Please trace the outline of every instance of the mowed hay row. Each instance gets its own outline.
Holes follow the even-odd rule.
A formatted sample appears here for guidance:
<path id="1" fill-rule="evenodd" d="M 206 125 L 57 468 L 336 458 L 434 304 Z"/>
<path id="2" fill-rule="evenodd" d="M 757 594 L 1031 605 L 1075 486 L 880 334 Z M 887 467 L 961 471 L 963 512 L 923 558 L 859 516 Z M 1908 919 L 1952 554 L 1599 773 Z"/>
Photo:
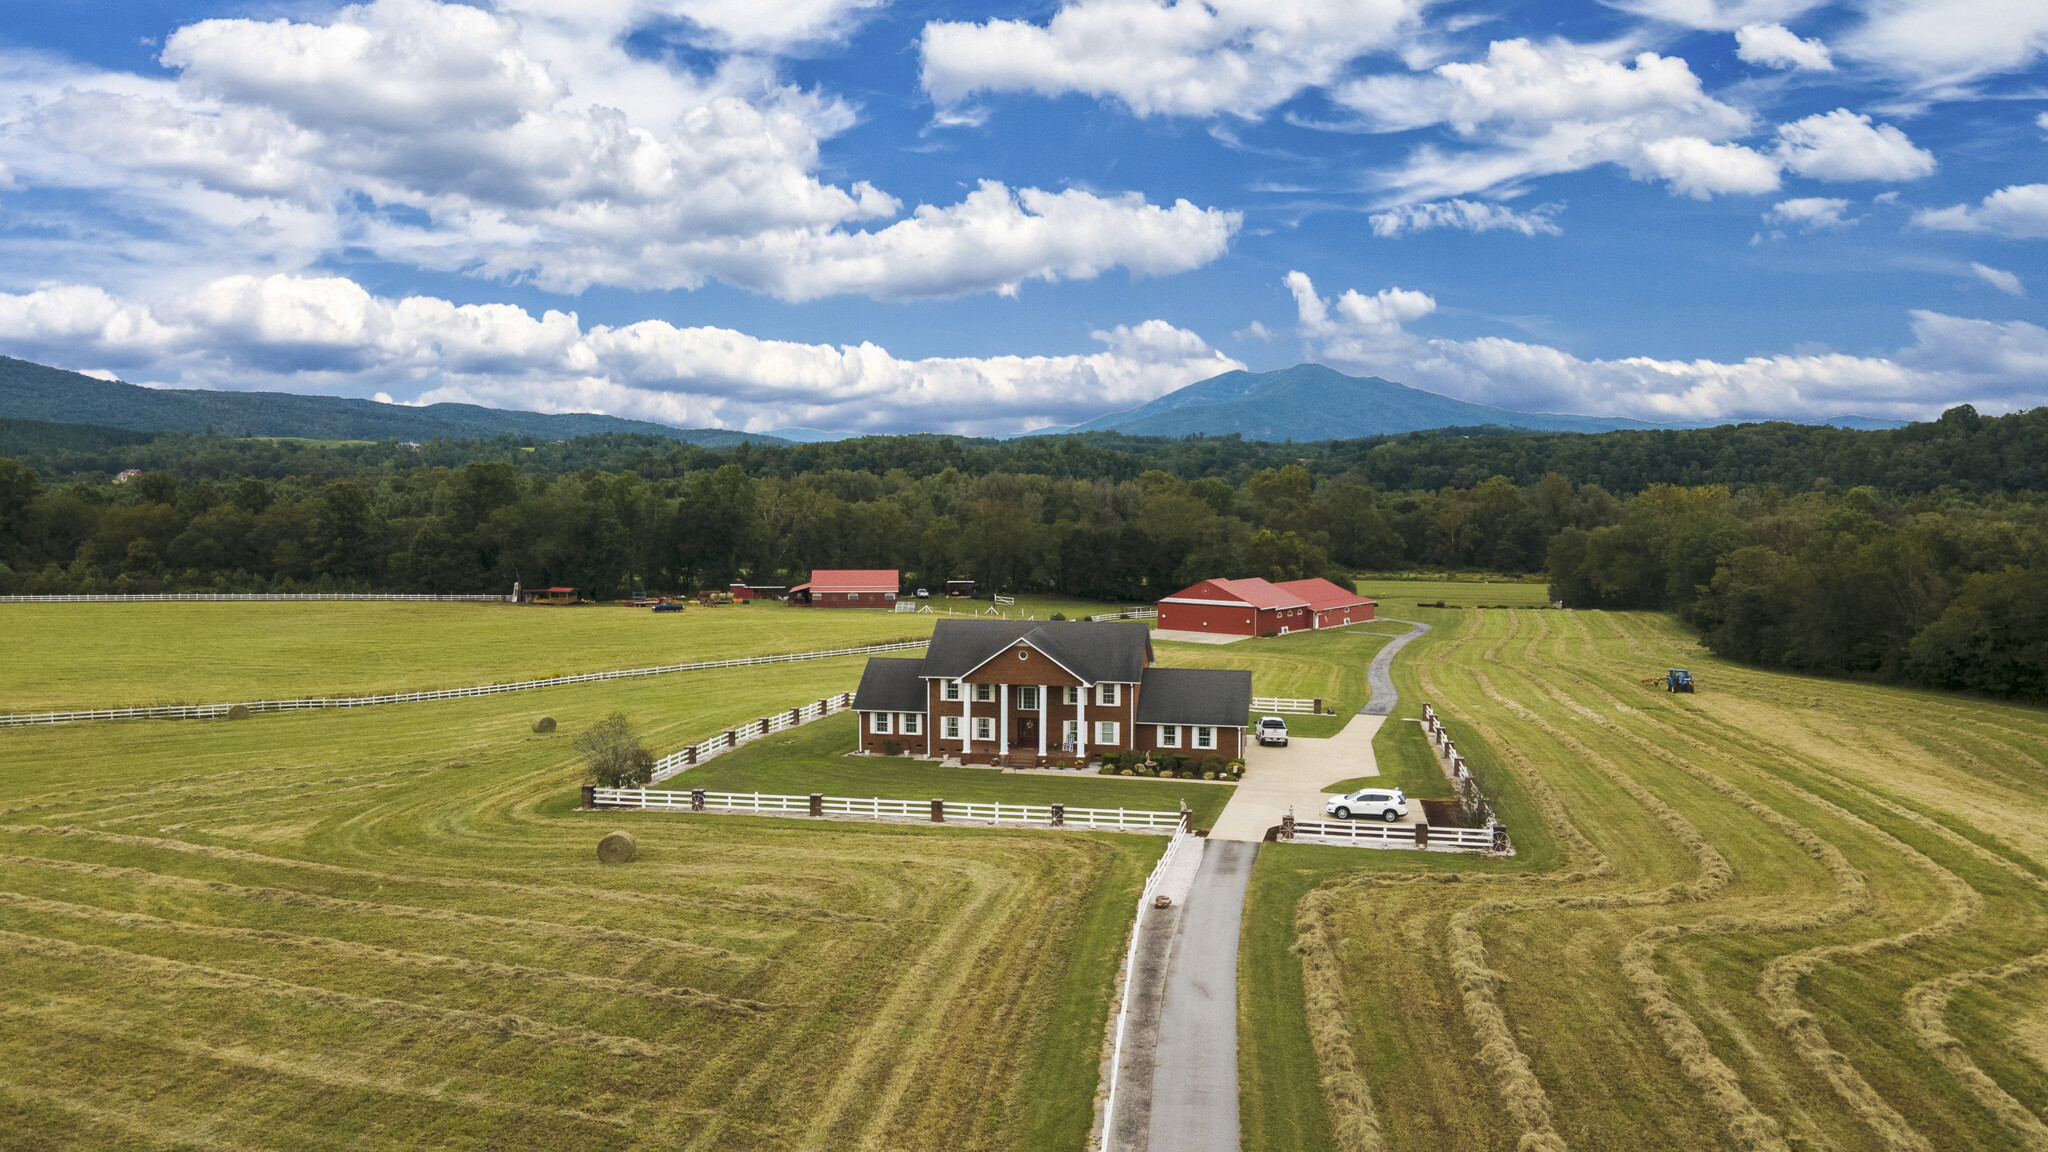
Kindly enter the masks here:
<path id="1" fill-rule="evenodd" d="M 241 725 L 105 724 L 0 733 L 11 770 L 0 782 L 0 984 L 0 1108 L 35 1147 L 328 1145 L 523 1148 L 1019 1148 L 1076 1145 L 1086 1134 L 1108 992 L 1138 886 L 1163 845 L 1157 838 L 943 829 L 642 813 L 577 814 L 572 734 L 615 708 L 629 713 L 657 747 L 700 737 L 777 697 L 815 695 L 850 669 L 823 665 L 732 672 L 683 694 L 650 682 L 547 690 L 559 734 L 531 733 L 532 702 L 492 697 L 393 711 L 263 717 Z M 616 825 L 637 838 L 637 859 L 615 868 L 598 863 L 595 843 Z"/>
<path id="2" fill-rule="evenodd" d="M 1456 639 L 1424 648 L 1421 675 L 1433 700 L 1461 725 L 1465 749 L 1544 782 L 1609 866 L 1548 897 L 1518 894 L 1515 882 L 1477 875 L 1457 885 L 1359 877 L 1330 882 L 1331 926 L 1342 947 L 1352 1047 L 1378 1057 L 1360 1062 L 1386 1147 L 1618 1146 L 1912 1148 L 2028 1147 L 2048 1089 L 2036 1065 L 2009 1055 L 2020 1047 L 2011 1024 L 1977 1005 L 2038 975 L 2029 960 L 2048 948 L 2039 865 L 2012 845 L 2011 821 L 2041 821 L 2044 799 L 2030 757 L 2046 733 L 2038 712 L 1940 698 L 1926 707 L 1961 708 L 1972 756 L 1996 767 L 2012 815 L 1989 828 L 1925 799 L 1959 783 L 1940 738 L 1901 739 L 1899 716 L 1934 697 L 1721 668 L 1659 618 L 1492 612 L 1455 617 Z M 1670 697 L 1639 682 L 1664 666 L 1692 666 L 1703 678 L 1699 697 Z M 1457 920 L 1474 934 L 1485 959 L 1459 980 Z M 1475 973 L 1500 1017 L 1491 1031 L 1469 1001 Z M 1730 871 L 1717 891 L 1697 890 L 1716 855 Z M 1674 883 L 1707 899 L 1644 901 Z M 1815 692 L 1849 696 L 1842 708 L 1813 708 Z M 1472 1091 L 1488 1091 L 1501 1111 L 1469 1103 Z"/>

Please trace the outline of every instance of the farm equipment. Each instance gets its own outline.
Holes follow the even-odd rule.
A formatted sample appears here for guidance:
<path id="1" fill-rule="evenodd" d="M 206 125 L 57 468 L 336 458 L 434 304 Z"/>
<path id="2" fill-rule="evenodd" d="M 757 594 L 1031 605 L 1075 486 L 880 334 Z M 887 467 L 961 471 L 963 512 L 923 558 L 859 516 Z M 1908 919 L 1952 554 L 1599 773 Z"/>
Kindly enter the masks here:
<path id="1" fill-rule="evenodd" d="M 1667 692 L 1694 694 L 1694 684 L 1692 676 L 1688 670 L 1678 669 L 1670 669 L 1667 674 L 1666 683 Z"/>

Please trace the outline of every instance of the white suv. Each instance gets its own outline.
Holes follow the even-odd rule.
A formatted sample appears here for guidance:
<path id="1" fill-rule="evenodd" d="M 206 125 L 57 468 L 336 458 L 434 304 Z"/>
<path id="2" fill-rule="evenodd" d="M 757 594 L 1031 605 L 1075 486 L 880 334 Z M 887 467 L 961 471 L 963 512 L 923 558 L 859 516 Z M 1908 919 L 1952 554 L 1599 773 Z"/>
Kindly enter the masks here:
<path id="1" fill-rule="evenodd" d="M 1261 718 L 1255 730 L 1256 741 L 1261 745 L 1288 746 L 1288 730 L 1284 720 L 1276 716 L 1266 716 Z"/>
<path id="2" fill-rule="evenodd" d="M 1396 822 L 1408 814 L 1409 804 L 1401 789 L 1365 789 L 1350 794 L 1330 797 L 1325 811 L 1339 819 L 1350 819 L 1355 814 L 1362 817 L 1378 816 L 1388 823 Z"/>

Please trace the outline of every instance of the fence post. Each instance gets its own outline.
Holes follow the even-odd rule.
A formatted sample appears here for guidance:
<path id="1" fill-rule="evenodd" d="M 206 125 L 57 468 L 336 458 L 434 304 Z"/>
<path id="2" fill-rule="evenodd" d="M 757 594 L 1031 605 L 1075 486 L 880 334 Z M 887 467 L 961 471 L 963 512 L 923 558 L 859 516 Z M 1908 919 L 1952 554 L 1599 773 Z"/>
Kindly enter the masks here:
<path id="1" fill-rule="evenodd" d="M 1183 832 L 1192 832 L 1192 813 L 1183 800 L 1180 815 L 1179 829 Z"/>
<path id="2" fill-rule="evenodd" d="M 1320 715 L 1323 713 L 1323 698 L 1314 698 L 1313 702 L 1315 714 Z"/>
<path id="3" fill-rule="evenodd" d="M 693 745 L 688 747 L 684 751 L 686 765 L 694 766 L 697 762 L 698 752 L 698 746 Z"/>
<path id="4" fill-rule="evenodd" d="M 706 800 L 706 789 L 697 788 L 691 790 L 691 812 L 704 812 Z"/>
<path id="5" fill-rule="evenodd" d="M 725 734 L 726 746 L 727 748 L 735 747 L 737 743 L 737 732 L 734 730 L 728 730 Z"/>
<path id="6" fill-rule="evenodd" d="M 801 723 L 800 708 L 792 708 L 789 713 L 789 726 L 795 727 Z"/>
<path id="7" fill-rule="evenodd" d="M 1283 819 L 1281 826 L 1280 840 L 1290 841 L 1294 838 L 1295 830 L 1295 819 L 1291 805 Z"/>
<path id="8" fill-rule="evenodd" d="M 596 808 L 595 793 L 595 785 L 586 784 L 581 787 L 581 806 L 587 810 Z"/>
<path id="9" fill-rule="evenodd" d="M 1492 828 L 1492 851 L 1498 853 L 1504 853 L 1508 850 L 1509 842 L 1505 827 L 1496 823 Z"/>
<path id="10" fill-rule="evenodd" d="M 1051 816 L 1050 821 L 1051 827 L 1064 827 L 1064 805 L 1060 803 L 1055 803 L 1050 806 Z"/>
<path id="11" fill-rule="evenodd" d="M 939 798 L 935 798 L 930 801 L 931 823 L 944 823 L 944 800 Z"/>
<path id="12" fill-rule="evenodd" d="M 1414 833 L 1415 848 L 1421 849 L 1426 848 L 1430 839 L 1430 826 L 1424 823 L 1415 826 Z"/>
<path id="13" fill-rule="evenodd" d="M 809 815 L 813 817 L 821 817 L 823 813 L 823 794 L 813 793 L 809 797 Z"/>

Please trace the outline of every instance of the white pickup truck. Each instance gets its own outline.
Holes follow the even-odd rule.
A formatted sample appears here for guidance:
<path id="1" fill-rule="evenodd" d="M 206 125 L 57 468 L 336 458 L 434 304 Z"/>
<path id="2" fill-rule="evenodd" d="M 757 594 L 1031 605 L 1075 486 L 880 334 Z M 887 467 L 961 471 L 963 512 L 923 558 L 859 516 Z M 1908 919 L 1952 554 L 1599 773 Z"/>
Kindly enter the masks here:
<path id="1" fill-rule="evenodd" d="M 1255 729 L 1255 735 L 1258 743 L 1263 746 L 1273 745 L 1287 746 L 1289 738 L 1286 723 L 1282 718 L 1275 716 L 1265 716 L 1260 719 Z"/>

